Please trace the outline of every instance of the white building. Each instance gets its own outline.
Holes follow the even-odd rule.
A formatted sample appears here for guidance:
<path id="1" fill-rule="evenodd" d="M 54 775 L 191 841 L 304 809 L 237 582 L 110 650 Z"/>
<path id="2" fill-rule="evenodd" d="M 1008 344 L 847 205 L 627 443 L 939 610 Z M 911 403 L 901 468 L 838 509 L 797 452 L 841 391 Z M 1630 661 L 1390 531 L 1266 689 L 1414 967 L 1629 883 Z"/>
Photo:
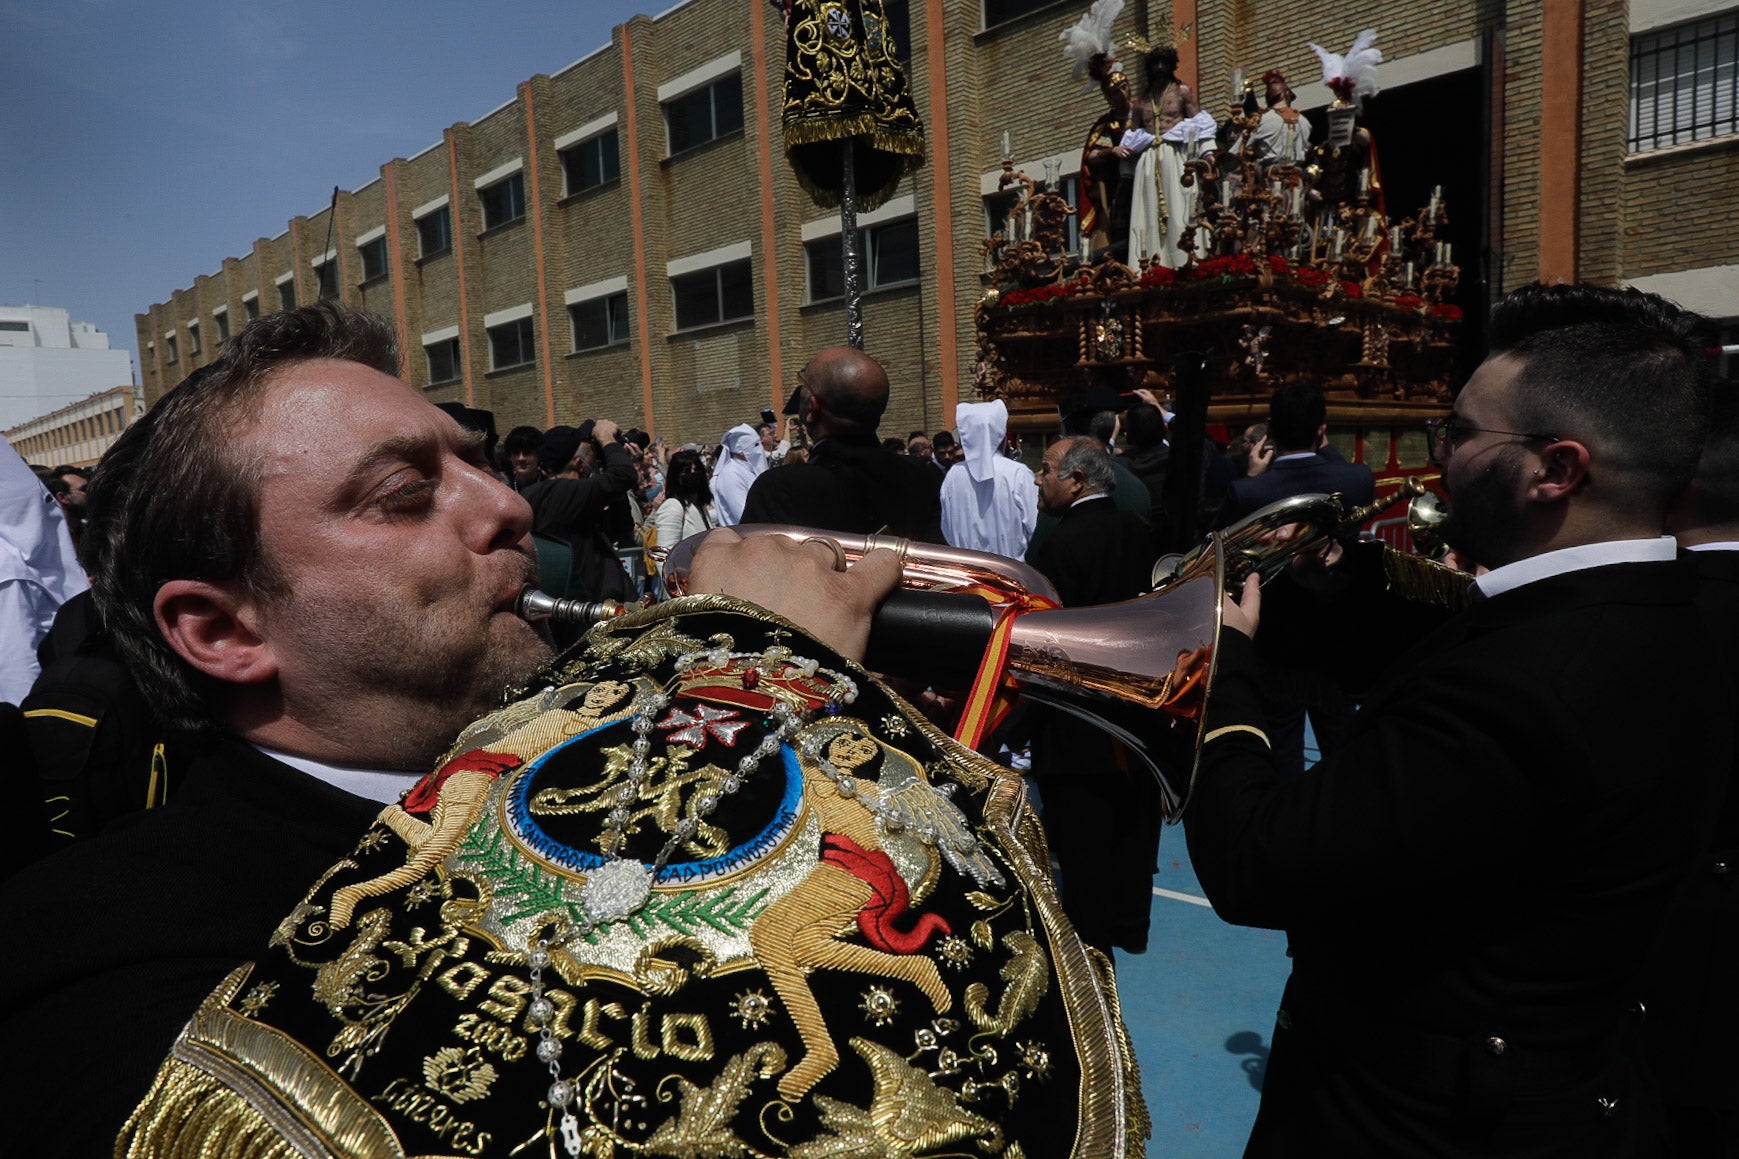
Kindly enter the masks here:
<path id="1" fill-rule="evenodd" d="M 10 428 L 106 389 L 132 384 L 131 358 L 126 350 L 110 350 L 109 337 L 88 323 L 71 323 L 68 311 L 53 307 L 0 306 L 0 429 Z"/>

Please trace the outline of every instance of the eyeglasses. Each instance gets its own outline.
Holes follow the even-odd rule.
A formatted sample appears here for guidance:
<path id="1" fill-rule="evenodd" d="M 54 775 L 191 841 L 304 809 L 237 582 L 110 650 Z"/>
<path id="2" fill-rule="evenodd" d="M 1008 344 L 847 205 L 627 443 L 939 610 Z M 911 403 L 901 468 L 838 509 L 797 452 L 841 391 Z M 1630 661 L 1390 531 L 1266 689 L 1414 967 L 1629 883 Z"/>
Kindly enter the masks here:
<path id="1" fill-rule="evenodd" d="M 1480 428 L 1463 423 L 1452 414 L 1441 418 L 1430 420 L 1426 423 L 1429 455 L 1432 463 L 1440 467 L 1445 464 L 1451 452 L 1470 435 L 1476 433 L 1489 433 L 1503 435 L 1522 440 L 1558 441 L 1559 436 L 1555 434 L 1511 431 L 1491 428 Z"/>

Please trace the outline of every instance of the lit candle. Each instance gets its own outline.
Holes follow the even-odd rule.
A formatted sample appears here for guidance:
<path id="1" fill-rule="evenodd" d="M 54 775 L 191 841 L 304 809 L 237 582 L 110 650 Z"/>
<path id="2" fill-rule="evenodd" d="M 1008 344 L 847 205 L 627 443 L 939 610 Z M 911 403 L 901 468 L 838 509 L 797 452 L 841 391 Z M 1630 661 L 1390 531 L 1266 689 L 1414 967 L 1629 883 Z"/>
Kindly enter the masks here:
<path id="1" fill-rule="evenodd" d="M 1371 214 L 1364 219 L 1363 240 L 1367 242 L 1374 242 L 1376 238 L 1378 226 L 1378 221 L 1375 214 Z"/>
<path id="2" fill-rule="evenodd" d="M 1001 140 L 1001 155 L 1003 159 L 1012 159 L 1012 154 L 1010 133 L 1006 130 L 1002 133 Z"/>
<path id="3" fill-rule="evenodd" d="M 1291 211 L 1293 216 L 1301 216 L 1302 210 L 1303 190 L 1302 185 L 1296 185 L 1291 190 Z"/>
<path id="4" fill-rule="evenodd" d="M 1452 265 L 1452 243 L 1443 242 L 1443 265 Z"/>
<path id="5" fill-rule="evenodd" d="M 1358 193 L 1362 196 L 1368 194 L 1370 177 L 1368 169 L 1360 168 L 1358 176 Z"/>
<path id="6" fill-rule="evenodd" d="M 1390 248 L 1393 253 L 1398 254 L 1401 247 L 1400 234 L 1400 230 L 1398 226 L 1392 226 L 1389 231 L 1389 242 Z"/>
<path id="7" fill-rule="evenodd" d="M 1405 264 L 1403 279 L 1404 285 L 1411 287 L 1414 283 L 1414 263 L 1408 260 Z"/>
<path id="8" fill-rule="evenodd" d="M 1344 234 L 1342 228 L 1337 226 L 1333 232 L 1332 253 L 1332 257 L 1338 260 L 1342 256 L 1344 240 Z"/>
<path id="9" fill-rule="evenodd" d="M 1090 258 L 1090 236 L 1083 234 L 1080 239 L 1080 254 L 1082 263 L 1085 264 L 1089 262 Z"/>
<path id="10" fill-rule="evenodd" d="M 1245 76 L 1244 71 L 1241 67 L 1233 69 L 1231 87 L 1231 104 L 1240 105 L 1244 97 L 1244 90 Z"/>
<path id="11" fill-rule="evenodd" d="M 1441 198 L 1441 185 L 1434 187 L 1431 195 L 1428 212 L 1429 217 L 1435 218 Z"/>

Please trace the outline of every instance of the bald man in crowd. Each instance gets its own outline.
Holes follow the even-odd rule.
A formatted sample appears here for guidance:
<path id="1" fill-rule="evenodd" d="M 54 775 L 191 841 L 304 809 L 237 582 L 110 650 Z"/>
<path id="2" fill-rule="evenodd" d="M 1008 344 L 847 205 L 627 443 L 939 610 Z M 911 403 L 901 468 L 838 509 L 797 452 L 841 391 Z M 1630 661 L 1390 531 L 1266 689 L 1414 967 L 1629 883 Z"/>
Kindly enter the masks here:
<path id="1" fill-rule="evenodd" d="M 852 347 L 830 347 L 815 354 L 799 375 L 799 412 L 814 442 L 808 463 L 783 465 L 759 476 L 748 493 L 742 523 L 791 523 L 843 532 L 870 533 L 885 529 L 891 534 L 928 542 L 942 543 L 940 500 L 941 473 L 928 464 L 885 450 L 876 431 L 889 399 L 889 380 L 876 360 Z"/>

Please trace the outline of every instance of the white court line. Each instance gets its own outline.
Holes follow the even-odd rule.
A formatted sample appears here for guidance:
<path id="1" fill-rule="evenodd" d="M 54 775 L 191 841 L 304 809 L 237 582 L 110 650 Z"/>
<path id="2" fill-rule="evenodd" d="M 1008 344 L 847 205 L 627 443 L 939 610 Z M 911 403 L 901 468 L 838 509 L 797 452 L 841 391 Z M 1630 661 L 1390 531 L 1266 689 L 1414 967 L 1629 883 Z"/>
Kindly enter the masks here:
<path id="1" fill-rule="evenodd" d="M 1153 887 L 1152 892 L 1155 896 L 1186 902 L 1197 905 L 1211 908 L 1211 903 L 1205 898 L 1159 887 Z"/>

